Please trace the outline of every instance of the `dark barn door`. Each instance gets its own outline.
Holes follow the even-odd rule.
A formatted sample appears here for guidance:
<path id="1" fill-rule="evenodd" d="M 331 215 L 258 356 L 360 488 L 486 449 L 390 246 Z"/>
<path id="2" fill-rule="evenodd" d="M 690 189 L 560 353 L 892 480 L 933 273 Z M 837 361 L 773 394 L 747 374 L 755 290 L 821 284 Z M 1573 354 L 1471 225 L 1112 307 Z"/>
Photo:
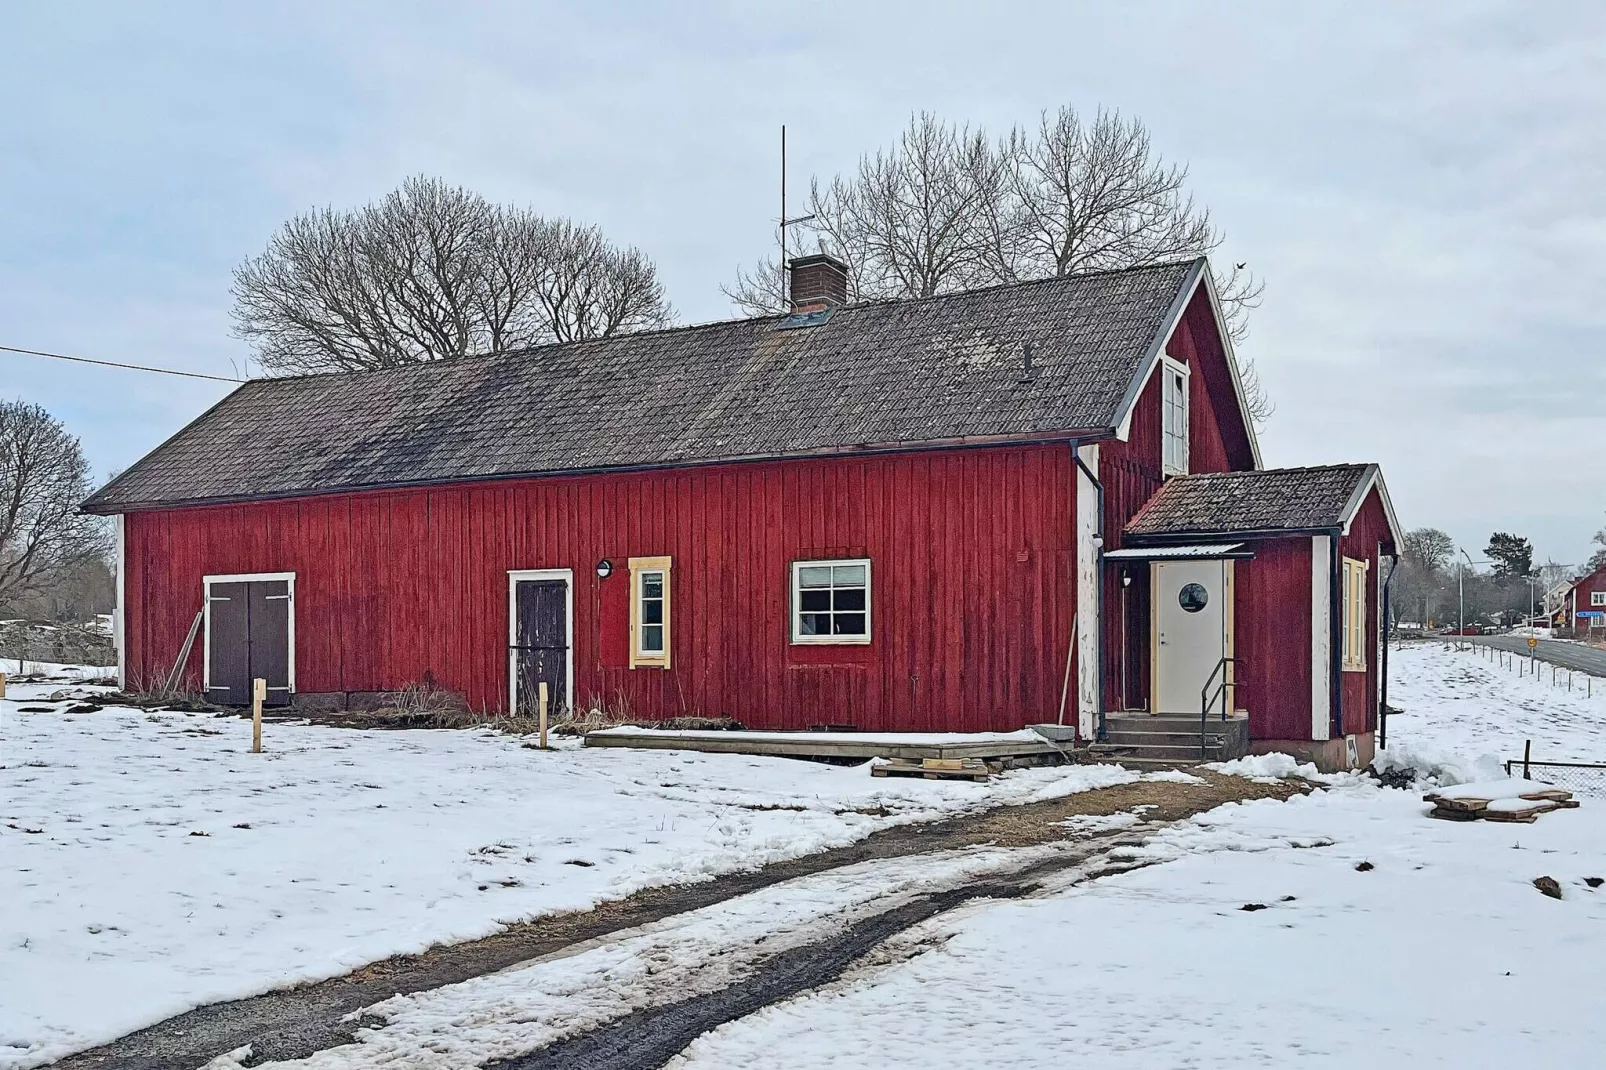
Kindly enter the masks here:
<path id="1" fill-rule="evenodd" d="M 209 588 L 208 654 L 209 676 L 206 700 L 221 705 L 248 705 L 251 700 L 251 680 L 263 677 L 268 684 L 267 705 L 286 705 L 290 699 L 290 592 L 287 580 L 212 583 Z"/>
<path id="2" fill-rule="evenodd" d="M 549 714 L 554 716 L 567 705 L 568 659 L 567 581 L 562 579 L 515 579 L 513 601 L 515 614 L 513 655 L 511 661 L 515 675 L 515 714 L 534 716 L 538 711 L 539 682 L 546 681 L 548 688 Z"/>

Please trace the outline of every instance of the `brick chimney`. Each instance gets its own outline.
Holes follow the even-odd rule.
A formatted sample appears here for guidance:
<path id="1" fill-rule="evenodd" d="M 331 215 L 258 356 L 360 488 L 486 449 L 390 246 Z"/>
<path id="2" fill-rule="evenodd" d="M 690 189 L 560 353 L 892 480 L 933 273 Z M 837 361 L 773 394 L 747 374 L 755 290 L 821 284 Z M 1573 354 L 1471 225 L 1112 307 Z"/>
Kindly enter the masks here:
<path id="1" fill-rule="evenodd" d="M 839 260 L 827 254 L 820 253 L 794 258 L 789 261 L 790 277 L 790 302 L 795 311 L 815 310 L 847 303 L 847 266 Z"/>

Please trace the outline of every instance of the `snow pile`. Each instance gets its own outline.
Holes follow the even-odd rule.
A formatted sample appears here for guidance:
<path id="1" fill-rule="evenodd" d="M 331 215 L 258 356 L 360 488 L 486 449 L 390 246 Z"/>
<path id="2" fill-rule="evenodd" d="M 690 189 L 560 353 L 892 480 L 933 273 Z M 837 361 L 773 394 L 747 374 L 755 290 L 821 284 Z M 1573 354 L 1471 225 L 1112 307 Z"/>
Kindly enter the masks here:
<path id="1" fill-rule="evenodd" d="M 267 754 L 249 754 L 250 723 L 234 716 L 144 712 L 112 707 L 94 713 L 18 713 L 15 700 L 0 703 L 0 954 L 0 1068 L 29 1067 L 204 1003 L 339 974 L 384 957 L 486 935 L 511 922 L 550 912 L 583 908 L 653 885 L 701 880 L 854 842 L 881 828 L 1138 780 L 1141 774 L 1106 765 L 1021 770 L 984 782 L 871 777 L 869 771 L 775 758 L 580 747 L 541 752 L 492 731 L 365 732 L 276 722 L 265 727 Z M 55 687 L 35 684 L 12 690 L 30 707 Z"/>
<path id="2" fill-rule="evenodd" d="M 1296 776 L 1316 781 L 1324 778 L 1313 763 L 1301 763 L 1291 756 L 1283 753 L 1268 753 L 1257 755 L 1251 755 L 1224 762 L 1207 764 L 1205 768 L 1224 774 L 1247 778 L 1260 783 L 1273 783 L 1282 778 Z"/>
<path id="3" fill-rule="evenodd" d="M 1556 812 L 1537 825 L 1452 824 L 1427 820 L 1419 797 L 1351 776 L 1334 788 L 1282 802 L 1260 800 L 1223 807 L 1151 837 L 1152 857 L 1173 860 L 1029 899 L 972 904 L 904 933 L 885 946 L 890 965 L 866 965 L 833 986 L 779 1004 L 703 1036 L 671 1065 L 678 1070 L 811 1070 L 846 1066 L 925 1067 L 934 1051 L 986 1052 L 985 1063 L 1029 1070 L 1076 1066 L 1186 1066 L 1207 1070 L 1296 1066 L 1593 1066 L 1606 1042 L 1606 1021 L 1596 1006 L 1606 975 L 1596 938 L 1606 919 L 1606 889 L 1592 889 L 1586 879 L 1606 874 L 1606 806 Z M 1540 894 L 1531 882 L 1544 874 L 1560 882 L 1560 902 Z"/>

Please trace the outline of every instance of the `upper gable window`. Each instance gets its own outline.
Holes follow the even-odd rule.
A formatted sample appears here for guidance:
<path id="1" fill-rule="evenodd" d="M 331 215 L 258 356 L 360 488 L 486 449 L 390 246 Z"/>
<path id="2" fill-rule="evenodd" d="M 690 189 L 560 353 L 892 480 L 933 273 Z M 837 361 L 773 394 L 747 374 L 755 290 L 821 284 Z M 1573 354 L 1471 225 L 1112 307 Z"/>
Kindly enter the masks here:
<path id="1" fill-rule="evenodd" d="M 1159 373 L 1162 378 L 1162 470 L 1164 475 L 1187 474 L 1189 470 L 1189 370 L 1187 366 L 1168 357 L 1162 357 Z"/>

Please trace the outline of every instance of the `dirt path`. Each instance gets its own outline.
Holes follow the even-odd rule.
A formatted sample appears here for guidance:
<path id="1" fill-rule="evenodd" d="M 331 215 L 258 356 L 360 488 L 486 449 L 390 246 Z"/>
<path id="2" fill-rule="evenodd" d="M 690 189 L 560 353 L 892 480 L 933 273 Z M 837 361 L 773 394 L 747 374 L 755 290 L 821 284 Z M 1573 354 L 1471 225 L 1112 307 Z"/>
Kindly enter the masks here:
<path id="1" fill-rule="evenodd" d="M 492 972 L 590 940 L 708 906 L 788 880 L 865 861 L 978 845 L 1030 846 L 1069 838 L 1061 822 L 1072 816 L 1114 814 L 1147 805 L 1143 815 L 1150 823 L 1178 820 L 1228 802 L 1259 797 L 1286 797 L 1308 788 L 1296 780 L 1262 785 L 1241 778 L 1199 773 L 1205 783 L 1138 782 L 929 824 L 902 826 L 875 834 L 854 845 L 702 883 L 649 889 L 589 911 L 545 917 L 513 926 L 498 935 L 375 963 L 340 978 L 202 1007 L 50 1065 L 66 1070 L 192 1070 L 221 1053 L 251 1044 L 254 1062 L 298 1058 L 351 1040 L 354 1023 L 342 1020 L 352 1012 L 397 994 L 436 988 Z M 855 926 L 812 950 L 822 967 L 803 969 L 807 956 L 782 958 L 740 992 L 714 993 L 693 1009 L 679 1004 L 653 1012 L 665 1016 L 652 1030 L 663 1045 L 704 1020 L 717 1024 L 749 1012 L 741 1009 L 756 998 L 758 1007 L 829 979 L 885 936 L 975 895 L 1000 893 L 967 888 L 922 900 Z M 615 1065 L 593 1059 L 567 1063 L 537 1062 L 557 1046 L 521 1058 L 506 1066 Z M 607 1027 L 588 1035 L 598 1057 L 607 1049 Z"/>

